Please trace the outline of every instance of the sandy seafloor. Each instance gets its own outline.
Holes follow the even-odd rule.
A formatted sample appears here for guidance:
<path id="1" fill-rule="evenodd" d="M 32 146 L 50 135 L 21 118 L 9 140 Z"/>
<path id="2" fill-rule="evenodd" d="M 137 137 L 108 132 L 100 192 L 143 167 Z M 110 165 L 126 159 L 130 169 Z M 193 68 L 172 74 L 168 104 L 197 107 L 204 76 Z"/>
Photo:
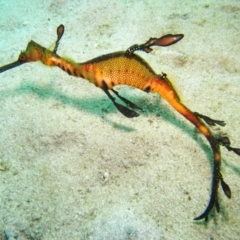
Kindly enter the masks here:
<path id="1" fill-rule="evenodd" d="M 149 239 L 240 239 L 240 157 L 222 148 L 222 174 L 232 190 L 232 200 L 227 199 L 219 188 L 220 215 L 212 211 L 208 223 L 192 220 L 205 209 L 210 193 L 212 155 L 208 143 L 196 129 L 156 94 L 148 94 L 129 87 L 117 87 L 120 93 L 143 108 L 139 118 L 129 119 L 118 112 L 102 90 L 80 78 L 74 78 L 57 68 L 46 67 L 40 63 L 31 63 L 0 74 L 0 239 L 92 239 L 96 240 L 107 239 L 122 240 Z M 228 134 L 233 146 L 240 147 L 240 0 L 198 1 L 126 1 L 94 0 L 88 1 L 78 0 L 6 1 L 0 0 L 0 66 L 15 61 L 20 53 L 31 39 L 49 48 L 56 39 L 56 29 L 59 24 L 65 24 L 65 33 L 59 47 L 58 53 L 82 62 L 103 54 L 125 49 L 136 43 L 143 43 L 151 37 L 159 37 L 168 33 L 182 33 L 186 36 L 177 44 L 166 48 L 155 48 L 151 54 L 139 53 L 158 73 L 165 72 L 172 80 L 184 103 L 191 109 L 216 119 L 225 120 L 227 125 L 221 130 Z"/>

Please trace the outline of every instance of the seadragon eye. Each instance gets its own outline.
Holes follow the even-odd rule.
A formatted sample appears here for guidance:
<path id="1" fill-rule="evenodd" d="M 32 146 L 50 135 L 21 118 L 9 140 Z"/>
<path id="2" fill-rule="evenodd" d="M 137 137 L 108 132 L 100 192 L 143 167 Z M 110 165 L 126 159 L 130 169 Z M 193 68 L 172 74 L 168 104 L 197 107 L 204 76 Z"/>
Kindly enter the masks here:
<path id="1" fill-rule="evenodd" d="M 19 61 L 26 61 L 26 56 L 22 51 L 21 54 L 19 56 Z"/>

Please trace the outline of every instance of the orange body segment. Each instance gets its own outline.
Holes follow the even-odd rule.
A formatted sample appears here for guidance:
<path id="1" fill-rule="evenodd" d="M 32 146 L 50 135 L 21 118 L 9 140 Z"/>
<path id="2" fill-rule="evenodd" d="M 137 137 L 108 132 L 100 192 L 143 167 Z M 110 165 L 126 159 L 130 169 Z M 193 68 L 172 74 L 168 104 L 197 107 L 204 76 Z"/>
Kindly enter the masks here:
<path id="1" fill-rule="evenodd" d="M 101 57 L 93 59 L 85 63 L 80 64 L 80 67 L 82 67 L 82 72 L 83 76 L 91 82 L 95 84 L 100 87 L 102 86 L 102 81 L 105 81 L 109 89 L 116 85 L 123 84 L 129 85 L 143 90 L 155 75 L 155 74 L 148 64 L 135 54 L 129 57 L 123 52 L 117 52 L 117 53 L 105 55 Z M 88 74 L 84 73 L 88 70 Z M 91 67 L 88 66 L 91 65 Z"/>

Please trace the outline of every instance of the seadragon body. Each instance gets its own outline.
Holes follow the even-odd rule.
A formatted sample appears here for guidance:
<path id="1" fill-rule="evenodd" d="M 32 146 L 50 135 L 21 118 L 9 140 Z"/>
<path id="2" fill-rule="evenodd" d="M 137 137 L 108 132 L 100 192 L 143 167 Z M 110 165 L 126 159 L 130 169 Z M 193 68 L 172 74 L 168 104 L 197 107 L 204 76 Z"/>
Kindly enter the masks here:
<path id="1" fill-rule="evenodd" d="M 178 112 L 194 125 L 207 139 L 212 149 L 213 155 L 214 166 L 213 166 L 211 194 L 209 202 L 204 212 L 194 219 L 197 220 L 208 219 L 208 214 L 215 205 L 219 213 L 218 194 L 219 181 L 225 194 L 229 199 L 232 195 L 229 187 L 224 181 L 220 171 L 221 160 L 220 145 L 225 146 L 228 150 L 240 155 L 240 149 L 231 147 L 228 137 L 215 137 L 206 124 L 211 126 L 217 124 L 222 126 L 226 125 L 223 121 L 215 120 L 206 116 L 190 110 L 181 102 L 179 96 L 164 72 L 160 75 L 156 74 L 148 64 L 139 56 L 134 52 L 140 50 L 148 53 L 152 51 L 151 46 L 168 46 L 177 42 L 183 38 L 182 34 L 173 35 L 169 34 L 159 38 L 151 38 L 145 43 L 140 45 L 136 44 L 124 51 L 112 53 L 98 57 L 83 63 L 78 63 L 71 61 L 59 56 L 57 53 L 59 42 L 64 32 L 64 26 L 60 25 L 57 30 L 57 39 L 54 50 L 52 51 L 43 47 L 34 41 L 30 41 L 25 51 L 21 52 L 17 61 L 0 67 L 0 73 L 27 62 L 39 61 L 48 66 L 57 66 L 70 75 L 88 80 L 96 86 L 102 89 L 120 112 L 127 117 L 136 117 L 139 115 L 135 110 L 142 109 L 125 98 L 119 95 L 113 86 L 120 85 L 129 85 L 147 92 L 156 92 L 162 97 Z M 116 97 L 120 98 L 125 105 L 120 104 L 116 101 Z"/>

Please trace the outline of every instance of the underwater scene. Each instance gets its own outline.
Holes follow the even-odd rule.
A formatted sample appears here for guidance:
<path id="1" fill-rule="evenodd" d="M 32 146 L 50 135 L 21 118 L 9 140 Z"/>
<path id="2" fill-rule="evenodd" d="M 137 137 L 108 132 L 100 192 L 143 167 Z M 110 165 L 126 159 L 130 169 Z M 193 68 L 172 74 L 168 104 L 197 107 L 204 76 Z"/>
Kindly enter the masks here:
<path id="1" fill-rule="evenodd" d="M 78 0 L 6 1 L 0 0 L 0 196 L 0 240 L 53 240 L 57 239 L 106 240 L 168 240 L 177 239 L 236 240 L 240 238 L 240 57 L 240 0 L 159 1 L 143 0 Z"/>

